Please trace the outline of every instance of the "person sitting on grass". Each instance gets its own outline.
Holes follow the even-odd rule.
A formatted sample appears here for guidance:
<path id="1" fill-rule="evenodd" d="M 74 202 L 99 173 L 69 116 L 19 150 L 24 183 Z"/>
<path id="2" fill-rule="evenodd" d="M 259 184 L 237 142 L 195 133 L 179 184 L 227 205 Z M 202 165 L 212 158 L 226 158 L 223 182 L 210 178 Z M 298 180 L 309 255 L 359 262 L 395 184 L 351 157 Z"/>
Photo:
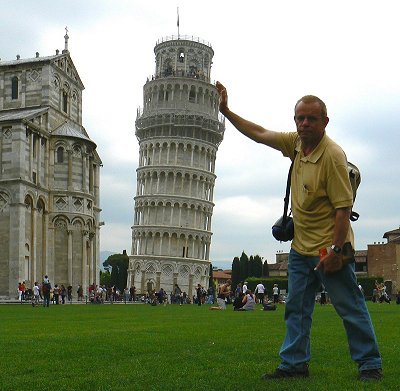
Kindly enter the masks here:
<path id="1" fill-rule="evenodd" d="M 217 302 L 218 306 L 214 306 L 210 307 L 210 310 L 225 310 L 226 308 L 226 302 L 225 300 L 230 296 L 231 292 L 231 281 L 232 280 L 228 279 L 225 284 L 221 285 L 219 288 L 218 296 L 217 298 Z"/>
<path id="2" fill-rule="evenodd" d="M 237 310 L 239 311 L 250 311 L 254 310 L 255 304 L 256 306 L 255 297 L 251 290 L 248 289 L 245 294 L 242 301 L 243 302 L 243 306 L 242 307 Z"/>
<path id="3" fill-rule="evenodd" d="M 240 310 L 243 306 L 244 305 L 243 300 L 244 296 L 245 296 L 241 290 L 236 298 L 235 296 L 235 298 L 233 302 L 233 310 L 236 311 Z"/>

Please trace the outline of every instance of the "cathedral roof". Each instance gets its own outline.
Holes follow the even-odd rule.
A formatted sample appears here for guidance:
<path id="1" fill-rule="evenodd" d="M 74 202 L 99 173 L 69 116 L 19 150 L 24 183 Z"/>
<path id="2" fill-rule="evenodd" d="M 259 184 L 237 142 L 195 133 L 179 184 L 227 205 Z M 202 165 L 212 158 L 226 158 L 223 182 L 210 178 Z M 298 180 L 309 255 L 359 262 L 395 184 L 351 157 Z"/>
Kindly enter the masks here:
<path id="1" fill-rule="evenodd" d="M 93 144 L 96 145 L 84 132 L 80 127 L 70 122 L 65 122 L 50 133 L 53 136 L 60 136 L 76 138 L 81 139 L 88 141 Z"/>
<path id="2" fill-rule="evenodd" d="M 84 89 L 83 83 L 79 75 L 73 62 L 69 51 L 63 51 L 63 52 L 55 55 L 47 56 L 43 56 L 41 57 L 37 55 L 36 57 L 23 59 L 18 57 L 16 60 L 6 61 L 0 61 L 0 67 L 12 67 L 17 66 L 23 64 L 34 64 L 45 63 L 54 64 L 59 67 L 58 63 L 63 58 L 68 58 L 68 61 L 73 72 L 69 73 L 68 76 L 74 78 L 72 79 L 79 84 L 82 89 Z M 65 72 L 65 69 L 58 68 L 64 72 Z"/>
<path id="3" fill-rule="evenodd" d="M 42 107 L 40 108 L 19 109 L 15 109 L 6 111 L 1 111 L 0 114 L 0 122 L 7 121 L 13 121 L 25 119 L 30 119 L 39 115 L 47 111 L 49 109 L 46 107 Z"/>
<path id="4" fill-rule="evenodd" d="M 0 61 L 0 66 L 10 66 L 27 63 L 36 63 L 50 61 L 65 56 L 65 54 L 57 54 L 59 55 L 55 55 L 40 57 L 30 58 L 24 59 L 20 59 L 5 61 Z"/>

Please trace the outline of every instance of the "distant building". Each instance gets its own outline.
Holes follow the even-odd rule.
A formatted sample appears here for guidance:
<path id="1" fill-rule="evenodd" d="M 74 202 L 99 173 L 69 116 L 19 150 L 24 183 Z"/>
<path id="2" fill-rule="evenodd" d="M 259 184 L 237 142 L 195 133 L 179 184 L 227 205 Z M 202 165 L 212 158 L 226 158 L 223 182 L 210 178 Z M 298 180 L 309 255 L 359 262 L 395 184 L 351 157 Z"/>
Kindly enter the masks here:
<path id="1" fill-rule="evenodd" d="M 232 278 L 231 273 L 232 275 L 232 270 L 216 270 L 214 271 L 213 272 L 213 279 L 215 284 L 218 285 L 226 283 L 226 281 Z"/>
<path id="2" fill-rule="evenodd" d="M 383 238 L 387 239 L 387 243 L 376 243 L 368 245 L 368 275 L 371 276 L 382 277 L 386 283 L 388 289 L 388 293 L 395 294 L 400 288 L 400 276 L 399 272 L 400 262 L 400 228 L 386 232 L 383 236 Z"/>
<path id="3" fill-rule="evenodd" d="M 288 269 L 288 261 L 289 253 L 285 252 L 280 252 L 276 254 L 276 264 L 268 264 L 269 270 L 269 275 L 274 276 L 287 277 Z M 363 273 L 367 274 L 367 250 L 356 250 L 355 253 L 355 269 L 356 273 Z"/>
<path id="4" fill-rule="evenodd" d="M 96 151 L 96 144 L 91 140 L 82 124 L 82 92 L 84 87 L 68 51 L 68 36 L 66 33 L 64 50 L 51 56 L 40 57 L 38 52 L 34 58 L 0 61 L 0 297 L 9 298 L 16 296 L 18 282 L 25 281 L 29 288 L 36 281 L 42 282 L 43 275 L 47 274 L 53 283 L 76 286 L 80 283 L 85 289 L 90 283 L 99 281 L 99 173 L 101 161 Z"/>
<path id="5" fill-rule="evenodd" d="M 268 267 L 269 273 L 269 277 L 287 277 L 288 273 L 288 260 L 282 259 L 279 260 L 281 261 L 274 263 L 276 264 L 269 264 Z"/>

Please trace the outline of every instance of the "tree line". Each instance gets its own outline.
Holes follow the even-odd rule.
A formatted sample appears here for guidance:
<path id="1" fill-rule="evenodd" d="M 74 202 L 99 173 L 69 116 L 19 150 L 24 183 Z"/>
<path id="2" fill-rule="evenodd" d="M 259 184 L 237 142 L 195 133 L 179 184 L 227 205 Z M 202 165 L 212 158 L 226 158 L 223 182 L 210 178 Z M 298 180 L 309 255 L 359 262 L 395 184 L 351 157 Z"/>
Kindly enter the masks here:
<path id="1" fill-rule="evenodd" d="M 115 286 L 118 290 L 122 291 L 126 288 L 129 262 L 129 258 L 125 250 L 124 250 L 122 254 L 114 254 L 110 256 L 103 262 L 104 270 L 100 272 L 100 284 L 108 287 Z"/>
<path id="2" fill-rule="evenodd" d="M 266 259 L 263 263 L 263 259 L 258 255 L 248 257 L 248 255 L 243 251 L 240 257 L 234 257 L 232 264 L 232 286 L 236 287 L 238 283 L 243 282 L 250 277 L 263 278 L 269 277 L 269 272 L 268 263 Z"/>

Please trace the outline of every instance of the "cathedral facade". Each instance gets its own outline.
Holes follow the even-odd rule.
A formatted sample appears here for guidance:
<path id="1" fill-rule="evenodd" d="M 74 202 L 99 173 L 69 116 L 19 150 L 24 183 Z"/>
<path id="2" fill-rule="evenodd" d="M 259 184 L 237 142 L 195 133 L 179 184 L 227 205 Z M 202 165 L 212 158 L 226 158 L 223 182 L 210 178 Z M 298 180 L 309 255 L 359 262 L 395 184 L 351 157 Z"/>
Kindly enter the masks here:
<path id="1" fill-rule="evenodd" d="M 44 275 L 48 275 L 52 283 L 76 286 L 81 284 L 85 290 L 91 282 L 99 283 L 99 173 L 101 162 L 96 150 L 96 144 L 91 140 L 82 124 L 82 94 L 84 87 L 72 60 L 68 48 L 68 36 L 66 33 L 64 50 L 51 56 L 41 57 L 36 52 L 36 57 L 28 59 L 18 58 L 12 61 L 0 61 L 0 298 L 12 298 L 16 296 L 18 283 L 24 281 L 29 289 L 35 281 L 41 282 Z"/>
<path id="2" fill-rule="evenodd" d="M 134 224 L 132 228 L 132 246 L 128 272 L 128 286 L 135 286 L 138 293 L 144 293 L 162 288 L 170 293 L 176 284 L 191 297 L 198 283 L 208 288 L 210 270 L 211 222 L 214 204 L 213 199 L 216 176 L 215 167 L 217 150 L 223 139 L 225 126 L 218 109 L 219 97 L 216 88 L 211 82 L 211 68 L 214 52 L 210 44 L 196 38 L 179 36 L 161 39 L 154 48 L 156 66 L 154 74 L 148 78 L 143 90 L 143 107 L 137 111 L 136 134 L 139 144 L 139 165 L 137 169 L 137 186 L 135 202 Z"/>

